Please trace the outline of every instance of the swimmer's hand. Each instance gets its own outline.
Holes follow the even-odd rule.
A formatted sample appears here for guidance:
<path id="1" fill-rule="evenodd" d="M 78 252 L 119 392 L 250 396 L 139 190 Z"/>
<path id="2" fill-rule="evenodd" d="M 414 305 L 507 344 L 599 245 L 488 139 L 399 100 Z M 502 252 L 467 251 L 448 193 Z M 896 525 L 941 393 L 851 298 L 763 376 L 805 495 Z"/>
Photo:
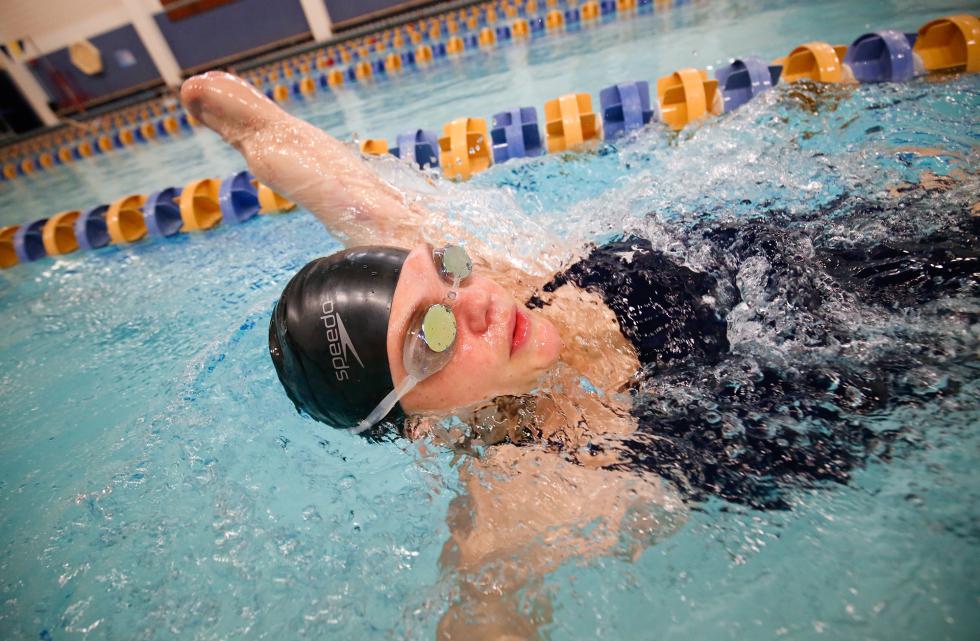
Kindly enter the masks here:
<path id="1" fill-rule="evenodd" d="M 406 205 L 400 193 L 382 180 L 357 153 L 320 129 L 287 113 L 241 78 L 222 72 L 209 72 L 187 79 L 181 89 L 181 99 L 188 111 L 239 151 L 257 179 L 314 213 L 329 229 L 349 245 L 389 243 L 403 246 L 413 242 L 424 212 Z"/>

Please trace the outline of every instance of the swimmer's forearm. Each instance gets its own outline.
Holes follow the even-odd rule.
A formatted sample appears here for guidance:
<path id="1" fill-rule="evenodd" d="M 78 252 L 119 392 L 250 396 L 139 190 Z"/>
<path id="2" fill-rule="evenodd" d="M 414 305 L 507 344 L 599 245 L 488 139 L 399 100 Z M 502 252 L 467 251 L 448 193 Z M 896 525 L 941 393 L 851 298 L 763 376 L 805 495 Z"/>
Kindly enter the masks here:
<path id="1" fill-rule="evenodd" d="M 400 193 L 382 180 L 357 153 L 328 134 L 308 123 L 288 115 L 284 116 L 233 143 L 247 160 L 250 169 L 259 180 L 311 211 L 332 231 L 352 242 L 372 242 L 391 237 L 403 223 L 417 219 L 418 215 L 405 204 Z"/>
<path id="2" fill-rule="evenodd" d="M 357 153 L 322 130 L 285 112 L 241 79 L 218 71 L 190 78 L 181 89 L 181 97 L 190 112 L 241 152 L 256 178 L 314 213 L 327 227 L 350 243 L 389 241 L 397 238 L 406 225 L 418 220 L 419 214 L 405 205 L 399 193 L 379 178 Z"/>

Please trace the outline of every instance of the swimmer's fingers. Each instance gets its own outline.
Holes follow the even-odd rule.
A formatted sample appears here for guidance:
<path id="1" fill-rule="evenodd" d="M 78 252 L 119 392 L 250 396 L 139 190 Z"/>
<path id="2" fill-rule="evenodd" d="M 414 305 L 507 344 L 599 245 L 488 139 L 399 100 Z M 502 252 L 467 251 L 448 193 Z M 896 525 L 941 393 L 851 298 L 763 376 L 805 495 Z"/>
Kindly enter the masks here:
<path id="1" fill-rule="evenodd" d="M 251 85 L 242 79 L 224 72 L 212 71 L 189 78 L 181 86 L 181 101 L 190 114 L 233 144 L 248 134 L 277 121 L 292 118 Z"/>

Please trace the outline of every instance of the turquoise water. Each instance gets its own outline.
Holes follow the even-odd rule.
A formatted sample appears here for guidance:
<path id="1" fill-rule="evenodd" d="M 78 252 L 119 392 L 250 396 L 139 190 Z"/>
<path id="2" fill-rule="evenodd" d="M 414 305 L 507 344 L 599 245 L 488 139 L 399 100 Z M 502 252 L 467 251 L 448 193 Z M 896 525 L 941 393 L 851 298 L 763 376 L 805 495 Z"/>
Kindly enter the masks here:
<path id="1" fill-rule="evenodd" d="M 438 568 L 448 503 L 462 491 L 451 452 L 410 442 L 373 446 L 296 415 L 279 386 L 265 350 L 268 313 L 282 286 L 299 266 L 340 246 L 308 213 L 299 212 L 197 234 L 67 256 L 0 272 L 0 354 L 0 639 L 431 638 L 455 585 Z M 976 374 L 923 370 L 924 382 L 955 377 L 960 389 L 932 402 L 895 409 L 879 419 L 908 427 L 915 439 L 890 462 L 874 461 L 847 486 L 799 491 L 789 512 L 756 512 L 714 500 L 700 506 L 679 532 L 650 548 L 634 562 L 606 556 L 566 563 L 544 581 L 554 614 L 541 632 L 555 639 L 975 639 L 980 628 L 978 572 L 978 387 Z M 433 198 L 503 248 L 536 244 L 530 229 L 580 241 L 629 227 L 682 252 L 685 224 L 701 216 L 734 217 L 769 211 L 825 213 L 809 223 L 842 237 L 885 238 L 897 227 L 942 228 L 976 201 L 980 80 L 976 76 L 825 92 L 779 89 L 734 114 L 675 136 L 657 127 L 595 153 L 501 165 L 465 185 L 424 185 L 420 177 L 389 161 L 378 168 L 403 188 L 427 189 Z M 572 89 L 594 93 L 614 80 L 652 79 L 682 65 L 714 65 L 736 54 L 783 55 L 799 42 L 816 38 L 845 44 L 873 25 L 912 30 L 928 19 L 978 4 L 709 2 L 684 6 L 461 61 L 289 107 L 337 135 L 393 136 L 403 128 L 436 128 L 451 118 L 542 102 Z M 209 132 L 198 133 L 0 185 L 0 223 L 4 224 L 243 168 L 241 159 Z M 978 339 L 976 298 L 959 298 L 940 326 L 922 327 L 932 318 L 916 309 L 854 319 L 876 328 L 933 333 L 975 373 Z M 923 194 L 905 219 L 869 213 L 860 227 L 845 227 L 835 215 L 853 203 L 886 199 L 886 188 L 927 172 L 957 177 L 951 190 Z M 772 352 L 790 348 L 765 336 L 756 349 Z M 733 337 L 751 328 L 735 324 Z"/>

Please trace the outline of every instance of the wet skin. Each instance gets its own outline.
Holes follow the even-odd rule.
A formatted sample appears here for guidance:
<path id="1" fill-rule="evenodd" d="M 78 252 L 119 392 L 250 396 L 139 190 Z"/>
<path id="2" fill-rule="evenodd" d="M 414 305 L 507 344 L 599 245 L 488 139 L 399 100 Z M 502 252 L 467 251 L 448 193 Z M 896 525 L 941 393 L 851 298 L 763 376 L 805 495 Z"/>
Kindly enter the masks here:
<path id="1" fill-rule="evenodd" d="M 541 436 L 560 434 L 570 453 L 602 434 L 623 435 L 636 427 L 618 393 L 638 367 L 635 351 L 619 330 L 615 316 L 597 295 L 569 286 L 547 295 L 547 309 L 529 311 L 522 303 L 553 274 L 531 274 L 514 266 L 509 257 L 496 255 L 477 237 L 417 205 L 379 177 L 357 153 L 319 129 L 288 114 L 239 78 L 216 71 L 186 80 L 180 95 L 187 109 L 242 154 L 256 178 L 307 209 L 348 246 L 384 244 L 412 248 L 395 291 L 386 344 L 394 383 L 403 380 L 402 346 L 407 324 L 417 307 L 444 301 L 449 287 L 436 272 L 423 229 L 429 225 L 445 237 L 463 238 L 476 266 L 452 305 L 459 327 L 454 355 L 444 369 L 418 386 L 402 402 L 407 412 L 439 415 L 498 396 L 529 392 L 547 375 L 556 392 L 538 400 L 534 412 Z M 539 448 L 497 445 L 482 458 L 470 458 L 458 468 L 465 492 L 447 517 L 451 533 L 440 563 L 460 595 L 442 616 L 437 633 L 438 639 L 538 639 L 537 627 L 549 619 L 547 598 L 541 595 L 536 613 L 525 613 L 517 596 L 525 589 L 529 595 L 545 574 L 570 558 L 627 550 L 633 558 L 659 537 L 669 534 L 683 524 L 685 511 L 672 490 L 653 474 L 613 472 L 601 468 L 610 461 L 595 455 L 578 464 Z M 585 375 L 601 394 L 587 393 L 577 381 Z"/>
<path id="2" fill-rule="evenodd" d="M 501 285 L 477 270 L 461 284 L 454 301 L 447 298 L 450 287 L 439 275 L 432 258 L 432 246 L 422 243 L 414 248 L 403 266 L 393 300 L 388 332 L 387 345 L 393 380 L 396 385 L 407 375 L 403 363 L 403 344 L 410 320 L 416 311 L 434 303 L 447 302 L 457 318 L 457 336 L 452 357 L 443 369 L 422 382 L 401 401 L 407 413 L 444 412 L 497 396 L 521 394 L 533 388 L 543 374 L 557 362 L 563 343 L 554 324 L 514 299 L 513 295 Z"/>

